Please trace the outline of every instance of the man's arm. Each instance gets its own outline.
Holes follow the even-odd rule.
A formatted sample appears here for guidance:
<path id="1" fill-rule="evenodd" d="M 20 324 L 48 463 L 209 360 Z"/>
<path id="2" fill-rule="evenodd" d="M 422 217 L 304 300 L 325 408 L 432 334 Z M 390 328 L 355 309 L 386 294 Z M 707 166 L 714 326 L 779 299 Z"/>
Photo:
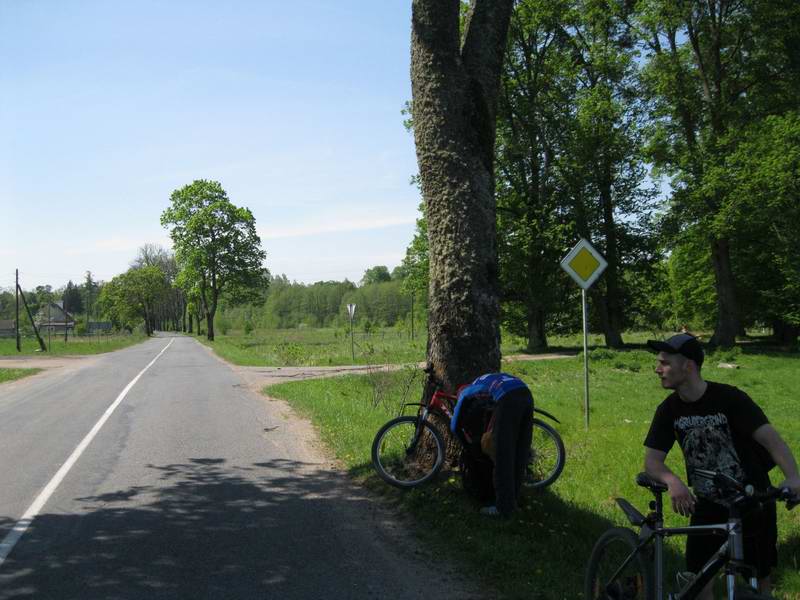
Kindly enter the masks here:
<path id="1" fill-rule="evenodd" d="M 779 434 L 771 424 L 764 424 L 753 432 L 753 438 L 767 450 L 774 461 L 782 470 L 786 478 L 778 487 L 789 487 L 796 495 L 800 495 L 800 476 L 797 463 L 791 451 Z"/>
<path id="2" fill-rule="evenodd" d="M 671 501 L 673 510 L 684 516 L 689 516 L 694 510 L 696 500 L 690 490 L 679 477 L 666 466 L 665 461 L 667 453 L 646 446 L 645 461 L 644 467 L 648 475 L 668 486 L 668 491 Z"/>

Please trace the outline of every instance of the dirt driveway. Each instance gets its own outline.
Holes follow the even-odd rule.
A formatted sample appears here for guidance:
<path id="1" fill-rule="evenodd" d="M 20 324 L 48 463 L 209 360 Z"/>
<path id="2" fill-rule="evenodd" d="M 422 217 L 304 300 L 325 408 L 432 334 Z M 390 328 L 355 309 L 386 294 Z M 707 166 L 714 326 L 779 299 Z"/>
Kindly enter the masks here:
<path id="1" fill-rule="evenodd" d="M 255 366 L 239 366 L 227 364 L 240 375 L 250 389 L 259 392 L 266 386 L 280 383 L 353 374 L 363 374 L 400 369 L 404 365 L 371 365 L 312 367 L 307 366 L 285 367 Z M 56 370 L 65 372 L 81 369 L 92 365 L 103 355 L 92 355 L 88 356 L 0 356 L 0 368 L 37 368 L 46 371 Z M 504 362 L 513 361 L 534 361 L 570 358 L 576 353 L 550 353 L 534 355 L 511 355 L 503 359 Z M 421 362 L 420 367 L 425 365 Z"/>
<path id="2" fill-rule="evenodd" d="M 266 367 L 238 366 L 229 364 L 244 380 L 250 389 L 259 392 L 266 386 L 280 383 L 353 374 L 362 374 L 391 371 L 403 368 L 407 365 L 369 365 L 318 367 Z M 510 355 L 504 358 L 502 362 L 553 360 L 574 357 L 576 353 L 548 353 L 550 354 L 527 355 Z M 418 367 L 423 368 L 425 363 L 419 363 Z"/>

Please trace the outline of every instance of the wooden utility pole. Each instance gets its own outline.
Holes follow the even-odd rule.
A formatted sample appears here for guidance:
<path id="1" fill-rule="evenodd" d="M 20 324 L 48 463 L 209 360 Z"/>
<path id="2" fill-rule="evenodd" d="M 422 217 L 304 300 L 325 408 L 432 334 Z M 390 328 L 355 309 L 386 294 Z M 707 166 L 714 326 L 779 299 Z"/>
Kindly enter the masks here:
<path id="1" fill-rule="evenodd" d="M 32 326 L 36 337 L 40 347 L 41 351 L 46 352 L 47 348 L 44 342 L 39 333 L 39 332 L 29 308 L 25 297 L 23 292 L 17 280 L 17 295 L 22 297 L 23 303 Z M 18 351 L 19 349 L 19 340 L 18 342 Z M 17 324 L 17 332 L 19 330 Z M 19 339 L 19 333 L 18 335 L 18 341 Z M 17 302 L 18 305 L 18 299 Z"/>
<path id="2" fill-rule="evenodd" d="M 21 346 L 19 326 L 19 277 L 18 268 L 15 271 L 15 298 L 16 302 L 15 319 L 15 326 L 16 348 L 18 352 L 21 352 Z"/>

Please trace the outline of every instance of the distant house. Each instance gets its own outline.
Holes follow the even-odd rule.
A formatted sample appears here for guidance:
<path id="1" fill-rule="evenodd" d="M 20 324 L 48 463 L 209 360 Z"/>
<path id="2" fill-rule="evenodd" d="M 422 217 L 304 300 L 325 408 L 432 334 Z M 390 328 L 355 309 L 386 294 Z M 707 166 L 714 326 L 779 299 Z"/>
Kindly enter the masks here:
<path id="1" fill-rule="evenodd" d="M 66 331 L 74 331 L 75 326 L 75 322 L 74 318 L 71 314 L 64 310 L 60 302 L 51 302 L 41 307 L 35 320 L 40 333 L 63 333 Z"/>
<path id="2" fill-rule="evenodd" d="M 15 337 L 16 330 L 15 329 L 15 320 L 0 320 L 0 338 Z"/>

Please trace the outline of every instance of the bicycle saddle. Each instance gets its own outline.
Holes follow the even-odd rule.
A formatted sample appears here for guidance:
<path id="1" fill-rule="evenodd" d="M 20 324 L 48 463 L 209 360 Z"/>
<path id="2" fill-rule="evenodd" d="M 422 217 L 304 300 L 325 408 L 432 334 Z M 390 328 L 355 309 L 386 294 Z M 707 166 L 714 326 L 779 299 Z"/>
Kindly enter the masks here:
<path id="1" fill-rule="evenodd" d="M 642 472 L 637 475 L 636 480 L 637 485 L 648 488 L 654 493 L 661 493 L 667 491 L 667 485 L 655 480 L 646 473 Z"/>

